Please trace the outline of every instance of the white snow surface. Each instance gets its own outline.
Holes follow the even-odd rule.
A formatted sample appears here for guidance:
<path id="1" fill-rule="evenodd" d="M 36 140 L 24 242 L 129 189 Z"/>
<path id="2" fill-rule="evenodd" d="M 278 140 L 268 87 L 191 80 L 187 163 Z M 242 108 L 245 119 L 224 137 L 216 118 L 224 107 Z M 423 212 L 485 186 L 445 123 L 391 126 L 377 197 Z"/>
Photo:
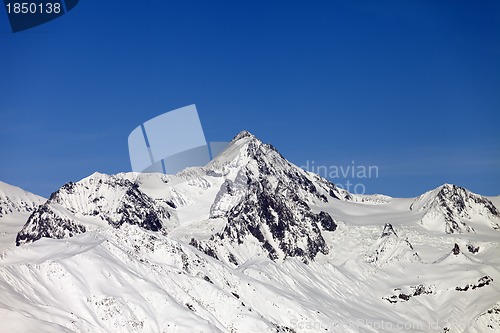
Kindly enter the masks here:
<path id="1" fill-rule="evenodd" d="M 0 181 L 0 252 L 9 247 L 15 242 L 16 234 L 22 227 L 31 213 L 40 205 L 44 203 L 46 199 L 16 187 Z"/>
<path id="2" fill-rule="evenodd" d="M 95 174 L 62 189 L 47 200 L 4 183 L 0 183 L 0 332 L 399 332 L 500 332 L 500 232 L 497 228 L 500 197 L 483 197 L 453 185 L 446 184 L 417 198 L 393 198 L 381 195 L 365 196 L 351 195 L 318 176 L 304 171 L 283 159 L 279 153 L 247 132 L 241 132 L 223 153 L 203 168 L 189 168 L 174 175 L 124 173 L 115 175 Z M 252 232 L 241 232 L 241 240 L 231 239 L 225 231 L 234 214 L 252 214 L 245 202 L 259 197 L 249 184 L 256 180 L 257 189 L 276 196 L 276 203 L 266 216 L 270 223 L 258 225 L 264 240 L 277 250 L 273 259 Z M 43 208 L 52 213 L 46 215 L 48 228 L 59 228 L 66 220 L 84 227 L 86 232 L 49 234 L 62 235 L 60 239 L 44 237 L 16 245 L 16 236 L 22 229 L 34 234 L 41 224 L 29 216 Z M 155 211 L 163 228 L 156 232 L 136 223 L 116 224 L 136 208 L 128 187 L 131 183 L 142 196 L 140 213 Z M 282 243 L 304 250 L 308 245 L 304 229 L 324 240 L 326 246 L 312 256 L 287 253 Z M 328 214 L 336 225 L 335 230 L 313 225 L 319 211 Z M 282 238 L 273 228 L 285 215 L 275 207 L 290 207 L 291 220 L 280 221 L 287 227 Z M 381 235 L 389 222 L 396 233 Z M 243 227 L 239 220 L 232 225 L 231 234 Z M 295 209 L 294 204 L 302 202 L 310 208 Z M 56 215 L 60 220 L 51 224 Z"/>

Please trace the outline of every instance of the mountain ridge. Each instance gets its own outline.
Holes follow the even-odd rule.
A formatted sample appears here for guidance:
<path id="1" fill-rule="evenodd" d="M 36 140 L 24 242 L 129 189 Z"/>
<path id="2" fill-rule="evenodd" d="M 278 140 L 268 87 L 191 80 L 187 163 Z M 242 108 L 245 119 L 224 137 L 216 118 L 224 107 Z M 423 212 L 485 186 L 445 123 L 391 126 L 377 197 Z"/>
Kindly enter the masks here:
<path id="1" fill-rule="evenodd" d="M 407 325 L 409 332 L 429 331 L 425 325 L 432 322 L 434 331 L 445 332 L 453 321 L 456 331 L 479 332 L 500 328 L 500 312 L 496 312 L 500 291 L 500 262 L 497 255 L 500 248 L 500 231 L 495 229 L 496 209 L 490 200 L 454 185 L 445 184 L 416 198 L 402 199 L 380 196 L 356 196 L 340 189 L 328 181 L 288 162 L 274 147 L 263 143 L 248 132 L 242 132 L 233 139 L 225 152 L 205 166 L 188 168 L 175 175 L 124 173 L 113 175 L 95 173 L 77 182 L 66 184 L 31 210 L 0 217 L 0 228 L 14 216 L 19 229 L 10 229 L 9 246 L 0 251 L 0 313 L 5 328 L 12 332 L 45 329 L 49 331 L 78 332 L 84 331 L 101 332 L 246 332 L 250 330 L 261 332 L 372 332 L 374 325 L 383 325 L 383 332 L 400 332 L 399 325 Z M 452 223 L 445 218 L 456 222 L 461 231 L 447 232 Z M 459 221 L 474 230 L 468 233 Z M 30 320 L 19 320 L 27 314 Z"/>

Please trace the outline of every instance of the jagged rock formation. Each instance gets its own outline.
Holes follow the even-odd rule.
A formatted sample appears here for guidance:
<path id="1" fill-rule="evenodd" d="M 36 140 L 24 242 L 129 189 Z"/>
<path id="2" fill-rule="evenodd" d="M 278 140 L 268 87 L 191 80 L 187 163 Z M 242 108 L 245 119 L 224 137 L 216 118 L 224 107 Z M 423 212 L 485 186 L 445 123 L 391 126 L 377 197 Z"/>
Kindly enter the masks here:
<path id="1" fill-rule="evenodd" d="M 457 243 L 454 243 L 454 245 L 450 252 L 434 262 L 435 263 L 447 263 L 451 264 L 462 263 L 470 263 L 471 259 L 464 254 Z"/>
<path id="2" fill-rule="evenodd" d="M 71 237 L 77 234 L 83 233 L 86 231 L 86 227 L 73 220 L 65 216 L 48 205 L 43 205 L 30 215 L 27 223 L 19 233 L 16 238 L 16 245 L 18 246 L 24 243 L 33 242 L 43 237 L 59 239 Z"/>
<path id="3" fill-rule="evenodd" d="M 18 234 L 16 240 L 17 245 L 32 242 L 44 237 L 55 238 L 59 239 L 69 237 L 86 231 L 88 226 L 76 221 L 74 215 L 90 217 L 106 222 L 111 226 L 116 228 L 125 223 L 139 226 L 147 230 L 158 231 L 162 228 L 162 220 L 171 218 L 167 208 L 158 204 L 140 190 L 137 184 L 128 179 L 118 176 L 110 176 L 97 173 L 77 183 L 68 183 L 52 194 L 48 200 L 31 214 L 23 228 Z"/>
<path id="4" fill-rule="evenodd" d="M 367 260 L 368 262 L 378 266 L 382 266 L 390 263 L 394 261 L 408 261 L 412 262 L 414 261 L 418 262 L 421 260 L 418 254 L 414 249 L 411 243 L 406 239 L 398 237 L 394 229 L 390 223 L 386 223 L 380 237 L 368 252 Z"/>
<path id="5" fill-rule="evenodd" d="M 428 192 L 415 199 L 411 205 L 409 210 L 423 211 L 425 213 L 421 221 L 423 226 L 433 230 L 438 230 L 442 228 L 448 234 L 455 233 L 474 232 L 474 228 L 470 226 L 470 222 L 481 222 L 486 223 L 494 229 L 500 229 L 500 213 L 490 200 L 482 196 L 473 193 L 459 186 L 449 184 L 445 184 L 434 190 Z"/>
<path id="6" fill-rule="evenodd" d="M 314 214 L 309 205 L 313 203 L 326 203 L 330 200 L 351 200 L 350 194 L 317 175 L 311 174 L 291 164 L 272 146 L 263 143 L 251 134 L 244 131 L 234 138 L 224 154 L 204 168 L 190 168 L 178 174 L 178 179 L 189 186 L 198 188 L 204 191 L 210 190 L 219 180 L 224 180 L 213 200 L 208 218 L 213 219 L 223 218 L 227 221 L 223 231 L 213 234 L 210 241 L 192 241 L 215 257 L 222 243 L 231 245 L 236 249 L 239 245 L 249 242 L 260 248 L 259 253 L 273 259 L 289 257 L 299 257 L 305 262 L 314 259 L 318 253 L 328 254 L 328 248 L 321 232 L 333 232 L 336 227 L 334 220 L 324 210 Z M 178 205 L 182 206 L 186 201 L 181 194 L 173 198 L 153 197 L 145 193 L 140 185 L 141 176 L 129 174 L 110 176 L 97 173 L 79 182 L 67 184 L 53 194 L 45 204 L 32 214 L 16 239 L 18 245 L 38 240 L 42 237 L 63 238 L 83 232 L 91 226 L 80 224 L 71 216 L 76 214 L 99 219 L 116 228 L 125 223 L 138 225 L 147 230 L 157 231 L 162 229 L 163 221 L 171 219 Z M 175 187 L 169 185 L 165 178 L 159 185 L 172 193 L 176 193 Z M 230 258 L 233 263 L 237 262 L 235 254 L 229 252 L 218 256 Z"/>
<path id="7" fill-rule="evenodd" d="M 14 186 L 1 182 L 0 183 L 0 218 L 16 212 L 19 213 L 31 213 L 40 205 L 45 201 L 45 199 Z"/>
<path id="8" fill-rule="evenodd" d="M 475 254 L 479 252 L 480 248 L 480 246 L 475 246 L 471 243 L 468 243 L 467 246 L 468 251 L 473 254 Z"/>
<path id="9" fill-rule="evenodd" d="M 402 292 L 399 287 L 393 290 L 398 293 L 390 296 L 383 297 L 383 299 L 388 301 L 390 303 L 396 303 L 400 302 L 409 301 L 411 298 L 423 295 L 435 294 L 435 287 L 430 287 L 422 285 L 424 284 L 420 284 L 416 286 L 411 286 L 408 288 L 408 292 Z"/>
<path id="10" fill-rule="evenodd" d="M 397 235 L 393 228 L 392 224 L 388 223 L 387 222 L 384 226 L 383 233 L 382 231 L 381 238 L 384 237 L 392 235 L 395 235 L 397 238 Z"/>
<path id="11" fill-rule="evenodd" d="M 490 276 L 486 275 L 478 279 L 477 283 L 474 283 L 468 284 L 464 287 L 456 287 L 455 290 L 458 291 L 465 291 L 469 290 L 469 287 L 472 290 L 474 290 L 478 288 L 482 288 L 482 287 L 490 285 L 493 281 L 493 280 Z"/>
<path id="12" fill-rule="evenodd" d="M 331 200 L 348 200 L 352 197 L 346 192 L 336 188 L 333 184 L 318 176 L 309 174 L 286 161 L 271 145 L 264 144 L 247 132 L 242 132 L 232 140 L 230 149 L 237 152 L 230 161 L 221 165 L 219 161 L 212 164 L 209 169 L 212 174 L 235 173 L 234 180 L 228 179 L 222 184 L 210 209 L 210 218 L 227 218 L 227 223 L 222 231 L 215 235 L 207 242 L 192 242 L 213 255 L 222 242 L 231 244 L 236 247 L 249 241 L 261 248 L 262 252 L 272 259 L 291 257 L 299 257 L 306 262 L 313 259 L 319 253 L 328 254 L 328 248 L 322 235 L 322 231 L 335 231 L 336 225 L 330 215 L 323 211 L 314 214 L 308 204 L 316 202 L 327 202 Z M 231 263 L 236 264 L 235 254 L 230 251 L 216 257 L 227 257 Z M 241 162 L 235 166 L 230 167 L 235 159 Z"/>

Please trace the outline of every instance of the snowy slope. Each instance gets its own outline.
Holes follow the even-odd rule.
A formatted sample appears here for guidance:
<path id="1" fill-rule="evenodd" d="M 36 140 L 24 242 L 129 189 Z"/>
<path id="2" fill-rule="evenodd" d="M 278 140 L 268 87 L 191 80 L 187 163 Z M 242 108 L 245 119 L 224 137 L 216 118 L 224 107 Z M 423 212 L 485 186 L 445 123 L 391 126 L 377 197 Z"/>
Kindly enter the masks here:
<path id="1" fill-rule="evenodd" d="M 17 234 L 30 214 L 40 205 L 44 203 L 45 199 L 41 197 L 23 190 L 17 187 L 1 182 L 0 183 L 0 252 L 5 248 L 9 247 L 14 241 Z"/>
<path id="2" fill-rule="evenodd" d="M 43 203 L 45 199 L 41 197 L 31 193 L 23 190 L 19 188 L 0 181 L 0 218 L 6 217 L 11 214 L 19 213 L 23 214 L 30 213 L 39 205 Z"/>
<path id="3" fill-rule="evenodd" d="M 274 147 L 263 143 L 248 132 L 241 132 L 226 150 L 205 167 L 187 169 L 175 175 L 125 173 L 116 175 L 94 174 L 76 183 L 68 183 L 46 200 L 39 199 L 25 215 L 18 217 L 17 247 L 14 237 L 0 257 L 0 319 L 3 329 L 9 332 L 49 331 L 66 332 L 441 332 L 493 332 L 500 329 L 500 274 L 498 210 L 490 200 L 461 188 L 446 184 L 417 198 L 401 199 L 384 196 L 356 196 L 339 189 L 325 179 L 290 164 Z M 9 187 L 5 192 L 12 198 L 18 193 Z"/>

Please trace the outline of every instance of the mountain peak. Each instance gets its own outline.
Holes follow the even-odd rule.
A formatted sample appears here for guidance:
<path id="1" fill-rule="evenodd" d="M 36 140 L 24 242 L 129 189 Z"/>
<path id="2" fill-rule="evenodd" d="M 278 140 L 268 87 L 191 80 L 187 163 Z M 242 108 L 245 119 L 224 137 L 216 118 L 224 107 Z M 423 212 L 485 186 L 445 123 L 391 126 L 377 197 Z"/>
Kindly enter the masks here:
<path id="1" fill-rule="evenodd" d="M 457 243 L 454 243 L 453 248 L 446 254 L 442 257 L 435 261 L 433 262 L 436 263 L 443 263 L 447 264 L 454 263 L 454 264 L 459 263 L 470 263 L 471 259 L 463 253 L 460 247 Z"/>
<path id="2" fill-rule="evenodd" d="M 397 235 L 394 230 L 392 224 L 388 223 L 387 222 L 384 226 L 383 233 L 382 231 L 381 238 L 384 237 L 388 236 L 393 235 L 397 237 Z"/>
<path id="3" fill-rule="evenodd" d="M 378 266 L 382 266 L 394 261 L 399 261 L 420 262 L 421 260 L 419 254 L 414 249 L 412 245 L 407 238 L 401 238 L 397 236 L 391 223 L 386 223 L 381 236 L 374 244 L 371 248 L 368 253 L 367 261 Z"/>
<path id="4" fill-rule="evenodd" d="M 468 224 L 471 222 L 480 222 L 489 224 L 494 229 L 500 229 L 500 213 L 490 200 L 480 195 L 474 193 L 462 187 L 451 184 L 443 184 L 435 189 L 427 192 L 415 199 L 411 205 L 410 210 L 425 212 L 421 224 L 431 229 L 435 229 L 444 227 L 446 233 L 450 234 L 452 233 L 475 232 L 473 227 Z"/>
<path id="5" fill-rule="evenodd" d="M 42 204 L 45 200 L 45 199 L 39 196 L 26 191 L 20 188 L 0 181 L 0 217 L 10 214 L 14 212 L 23 213 L 31 213 L 37 206 Z"/>
<path id="6" fill-rule="evenodd" d="M 118 175 L 108 175 L 100 173 L 96 173 L 79 181 L 67 183 L 51 195 L 47 201 L 36 208 L 28 218 L 24 226 L 18 233 L 15 244 L 19 245 L 36 241 L 43 237 L 60 239 L 70 237 L 106 225 L 117 228 L 125 224 L 137 225 L 145 230 L 158 231 L 163 230 L 163 223 L 171 219 L 171 207 L 165 202 L 158 201 L 141 191 L 139 184 L 128 179 L 126 174 Z"/>
<path id="7" fill-rule="evenodd" d="M 244 138 L 257 138 L 254 135 L 249 132 L 245 130 L 243 130 L 235 136 L 231 141 L 231 143 L 235 142 Z"/>
<path id="8" fill-rule="evenodd" d="M 456 196 L 460 196 L 462 197 L 471 192 L 464 188 L 453 184 L 445 183 L 437 188 L 438 192 L 438 196 L 445 197 L 449 197 L 454 195 Z"/>

